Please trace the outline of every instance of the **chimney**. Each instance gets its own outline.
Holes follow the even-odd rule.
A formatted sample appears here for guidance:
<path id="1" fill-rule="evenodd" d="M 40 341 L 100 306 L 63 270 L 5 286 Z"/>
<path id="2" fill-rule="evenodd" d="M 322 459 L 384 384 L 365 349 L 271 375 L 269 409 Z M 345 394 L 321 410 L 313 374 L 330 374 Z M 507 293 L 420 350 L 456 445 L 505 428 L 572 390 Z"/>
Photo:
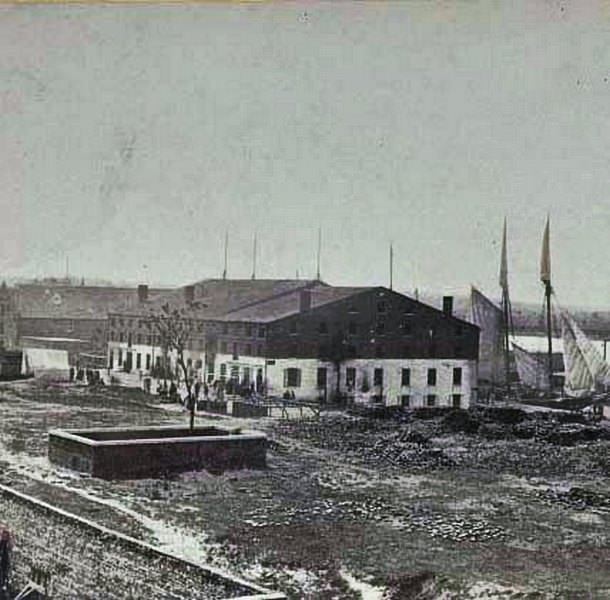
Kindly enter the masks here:
<path id="1" fill-rule="evenodd" d="M 184 287 L 184 298 L 187 303 L 191 303 L 194 302 L 195 292 L 195 286 L 193 285 L 189 285 Z"/>
<path id="2" fill-rule="evenodd" d="M 137 289 L 138 299 L 138 303 L 143 303 L 147 301 L 148 299 L 148 286 L 144 284 L 140 284 Z"/>
<path id="3" fill-rule="evenodd" d="M 445 316 L 450 317 L 452 316 L 453 310 L 453 297 L 451 296 L 444 296 L 443 299 L 443 309 L 442 309 Z"/>
<path id="4" fill-rule="evenodd" d="M 301 290 L 299 296 L 299 312 L 305 312 L 311 310 L 311 290 Z"/>

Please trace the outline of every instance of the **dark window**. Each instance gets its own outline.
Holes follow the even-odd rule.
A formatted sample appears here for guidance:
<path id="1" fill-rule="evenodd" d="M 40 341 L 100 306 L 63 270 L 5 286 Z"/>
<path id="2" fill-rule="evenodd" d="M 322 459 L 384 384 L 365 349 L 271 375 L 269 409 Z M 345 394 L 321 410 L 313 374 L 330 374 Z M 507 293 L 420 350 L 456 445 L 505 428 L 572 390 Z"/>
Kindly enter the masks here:
<path id="1" fill-rule="evenodd" d="M 159 356 L 158 355 L 155 359 L 155 364 L 157 368 L 160 368 L 161 364 L 161 357 Z"/>
<path id="2" fill-rule="evenodd" d="M 119 334 L 119 342 L 124 342 L 124 332 L 121 331 Z"/>
<path id="3" fill-rule="evenodd" d="M 348 312 L 352 314 L 358 313 L 358 311 L 355 305 L 354 304 L 350 304 L 348 308 Z"/>
<path id="4" fill-rule="evenodd" d="M 227 369 L 227 365 L 224 363 L 220 365 L 220 379 L 224 381 L 226 378 Z"/>
<path id="5" fill-rule="evenodd" d="M 352 367 L 348 367 L 347 369 L 346 367 L 346 386 L 349 388 L 354 388 L 356 383 L 356 369 Z"/>
<path id="6" fill-rule="evenodd" d="M 301 370 L 297 368 L 288 368 L 284 370 L 284 387 L 300 387 L 301 383 Z"/>
<path id="7" fill-rule="evenodd" d="M 214 362 L 208 362 L 206 369 L 207 369 L 208 374 L 212 375 L 213 377 L 214 371 Z"/>
<path id="8" fill-rule="evenodd" d="M 317 388 L 322 389 L 326 388 L 327 382 L 327 369 L 323 367 L 321 367 L 317 369 Z"/>
<path id="9" fill-rule="evenodd" d="M 348 324 L 348 334 L 353 335 L 355 335 L 357 332 L 357 325 L 354 321 L 350 321 Z"/>
<path id="10" fill-rule="evenodd" d="M 142 354 L 138 353 L 136 355 L 136 368 L 139 369 L 141 368 L 141 355 Z"/>
<path id="11" fill-rule="evenodd" d="M 461 406 L 461 395 L 459 394 L 453 394 L 452 397 L 452 406 L 455 408 L 460 408 Z"/>
<path id="12" fill-rule="evenodd" d="M 429 368 L 427 374 L 427 382 L 429 386 L 435 386 L 437 381 L 437 372 L 435 368 Z"/>
<path id="13" fill-rule="evenodd" d="M 263 326 L 259 326 L 258 331 L 258 337 L 261 338 L 265 338 L 266 334 L 265 327 Z"/>
<path id="14" fill-rule="evenodd" d="M 121 349 L 119 349 L 118 352 L 118 366 L 122 366 L 123 362 L 123 354 Z"/>
<path id="15" fill-rule="evenodd" d="M 152 337 L 151 335 L 147 335 L 146 338 L 146 344 L 148 345 L 152 345 Z"/>
<path id="16" fill-rule="evenodd" d="M 238 345 L 239 344 L 235 343 L 233 345 L 233 360 L 238 360 Z"/>
<path id="17" fill-rule="evenodd" d="M 151 356 L 150 354 L 146 354 L 146 370 L 150 370 L 151 366 Z"/>
<path id="18" fill-rule="evenodd" d="M 227 342 L 223 341 L 222 343 L 221 341 L 221 353 L 226 354 L 228 350 Z"/>
<path id="19" fill-rule="evenodd" d="M 409 407 L 410 405 L 410 395 L 401 395 L 401 406 L 404 407 Z"/>
<path id="20" fill-rule="evenodd" d="M 238 382 L 239 380 L 239 366 L 235 365 L 234 364 L 231 368 L 231 372 L 230 379 L 234 382 Z"/>
<path id="21" fill-rule="evenodd" d="M 401 323 L 401 328 L 403 335 L 411 335 L 412 333 L 412 324 L 405 320 Z"/>
<path id="22" fill-rule="evenodd" d="M 377 304 L 377 311 L 380 313 L 385 313 L 387 309 L 386 303 L 385 300 L 379 300 Z"/>
<path id="23" fill-rule="evenodd" d="M 246 346 L 245 353 L 246 355 L 251 356 L 252 354 L 252 346 L 251 344 L 247 344 Z"/>
<path id="24" fill-rule="evenodd" d="M 113 351 L 110 351 L 109 354 L 109 358 L 108 365 L 110 369 L 113 369 L 114 367 L 114 356 Z"/>
<path id="25" fill-rule="evenodd" d="M 127 343 L 130 348 L 132 345 L 132 335 L 130 331 L 128 334 Z"/>
<path id="26" fill-rule="evenodd" d="M 318 333 L 323 334 L 327 334 L 328 332 L 328 330 L 327 325 L 325 321 L 323 321 L 319 323 L 318 328 Z"/>
<path id="27" fill-rule="evenodd" d="M 136 339 L 136 343 L 138 344 L 142 344 L 142 336 L 141 334 L 137 334 Z"/>
<path id="28" fill-rule="evenodd" d="M 453 385 L 456 386 L 460 386 L 462 383 L 462 368 L 457 367 L 453 369 Z"/>
<path id="29" fill-rule="evenodd" d="M 297 322 L 298 321 L 294 320 L 290 322 L 289 327 L 289 331 L 291 335 L 293 335 L 297 333 Z"/>
<path id="30" fill-rule="evenodd" d="M 428 395 L 427 396 L 427 406 L 430 407 L 434 407 L 436 403 L 436 395 L 432 394 Z"/>
<path id="31" fill-rule="evenodd" d="M 253 328 L 251 324 L 246 324 L 245 330 L 246 334 L 246 336 L 251 337 L 252 337 L 253 333 Z"/>
<path id="32" fill-rule="evenodd" d="M 258 356 L 263 356 L 264 352 L 264 349 L 262 345 L 258 345 Z"/>
<path id="33" fill-rule="evenodd" d="M 410 368 L 403 368 L 401 372 L 401 385 L 404 386 L 410 386 Z"/>
<path id="34" fill-rule="evenodd" d="M 385 333 L 385 323 L 383 322 L 378 322 L 376 326 L 376 333 L 382 335 Z"/>
<path id="35" fill-rule="evenodd" d="M 227 323 L 223 323 L 222 326 L 222 333 L 226 335 L 228 332 L 229 328 Z"/>
<path id="36" fill-rule="evenodd" d="M 374 385 L 383 385 L 383 369 L 381 368 L 375 368 L 374 371 Z"/>
<path id="37" fill-rule="evenodd" d="M 192 358 L 188 358 L 187 361 L 187 367 L 192 367 Z"/>

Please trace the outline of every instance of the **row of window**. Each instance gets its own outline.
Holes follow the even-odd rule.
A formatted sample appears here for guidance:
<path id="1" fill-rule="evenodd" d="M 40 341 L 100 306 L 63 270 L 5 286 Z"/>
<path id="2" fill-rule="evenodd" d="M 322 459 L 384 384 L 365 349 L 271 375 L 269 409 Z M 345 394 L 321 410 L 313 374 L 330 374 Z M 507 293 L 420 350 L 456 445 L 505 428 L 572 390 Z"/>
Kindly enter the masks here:
<path id="1" fill-rule="evenodd" d="M 375 333 L 383 336 L 386 332 L 386 325 L 384 321 L 378 321 L 373 327 L 365 328 L 363 334 Z M 403 320 L 400 324 L 399 330 L 402 335 L 412 335 L 414 330 L 412 323 L 407 320 Z M 357 335 L 359 331 L 358 323 L 352 321 L 348 322 L 346 330 L 348 335 Z M 317 334 L 325 335 L 329 333 L 328 326 L 326 321 L 320 321 L 316 328 Z M 295 335 L 299 334 L 298 321 L 294 320 L 289 323 L 289 335 Z M 456 326 L 454 332 L 457 337 L 463 336 L 463 330 L 462 326 Z M 435 337 L 437 332 L 435 328 L 428 328 L 427 334 L 429 338 Z"/>
<path id="2" fill-rule="evenodd" d="M 429 394 L 425 396 L 425 406 L 430 407 L 434 407 L 438 405 L 438 399 L 437 395 L 433 394 Z M 451 401 L 452 407 L 456 408 L 460 408 L 462 404 L 462 394 L 451 394 Z M 412 399 L 411 395 L 401 395 L 400 400 L 401 406 L 408 408 L 412 406 Z"/>
<path id="3" fill-rule="evenodd" d="M 301 369 L 297 368 L 288 368 L 284 370 L 284 387 L 300 387 L 301 383 Z M 356 373 L 357 371 L 355 367 L 346 367 L 346 386 L 349 388 L 354 388 L 356 384 Z M 327 377 L 327 370 L 324 366 L 317 369 L 317 382 L 318 388 L 326 387 Z M 375 368 L 373 372 L 373 386 L 383 386 L 384 378 L 384 368 Z M 411 368 L 401 368 L 401 386 L 408 387 L 411 385 Z M 452 382 L 453 386 L 461 386 L 463 372 L 461 367 L 454 367 L 452 374 Z M 427 382 L 428 386 L 433 387 L 437 385 L 437 368 L 429 368 L 427 371 Z"/>

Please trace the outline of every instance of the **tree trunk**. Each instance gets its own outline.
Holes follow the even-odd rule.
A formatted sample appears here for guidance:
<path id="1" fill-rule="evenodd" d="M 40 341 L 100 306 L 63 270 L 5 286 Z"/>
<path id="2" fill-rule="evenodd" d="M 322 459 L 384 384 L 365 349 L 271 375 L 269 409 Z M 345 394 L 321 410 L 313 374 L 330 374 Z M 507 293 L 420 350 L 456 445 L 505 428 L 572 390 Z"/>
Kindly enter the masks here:
<path id="1" fill-rule="evenodd" d="M 183 372 L 186 387 L 187 391 L 187 405 L 189 410 L 190 416 L 190 430 L 191 434 L 194 430 L 195 410 L 195 403 L 196 401 L 193 397 L 190 383 L 188 379 L 188 371 L 182 356 L 178 356 L 178 363 L 181 368 Z"/>

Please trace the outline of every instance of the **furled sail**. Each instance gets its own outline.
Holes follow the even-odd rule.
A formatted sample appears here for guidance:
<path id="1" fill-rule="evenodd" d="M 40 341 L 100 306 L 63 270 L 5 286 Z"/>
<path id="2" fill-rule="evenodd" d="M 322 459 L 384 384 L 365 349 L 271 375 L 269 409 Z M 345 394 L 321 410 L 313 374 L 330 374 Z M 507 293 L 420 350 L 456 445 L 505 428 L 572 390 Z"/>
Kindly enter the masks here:
<path id="1" fill-rule="evenodd" d="M 577 397 L 583 396 L 596 390 L 596 389 L 610 386 L 610 365 L 606 363 L 599 353 L 572 317 L 566 311 L 561 311 L 562 334 L 564 346 L 565 379 L 564 388 L 567 395 Z"/>
<path id="2" fill-rule="evenodd" d="M 474 287 L 471 290 L 471 322 L 480 328 L 479 349 L 479 378 L 494 384 L 504 383 L 503 354 L 503 347 L 502 326 L 503 320 L 502 311 L 490 300 Z"/>
<path id="3" fill-rule="evenodd" d="M 519 379 L 523 385 L 540 390 L 549 390 L 549 383 L 547 369 L 543 359 L 527 351 L 513 342 L 512 345 Z"/>

